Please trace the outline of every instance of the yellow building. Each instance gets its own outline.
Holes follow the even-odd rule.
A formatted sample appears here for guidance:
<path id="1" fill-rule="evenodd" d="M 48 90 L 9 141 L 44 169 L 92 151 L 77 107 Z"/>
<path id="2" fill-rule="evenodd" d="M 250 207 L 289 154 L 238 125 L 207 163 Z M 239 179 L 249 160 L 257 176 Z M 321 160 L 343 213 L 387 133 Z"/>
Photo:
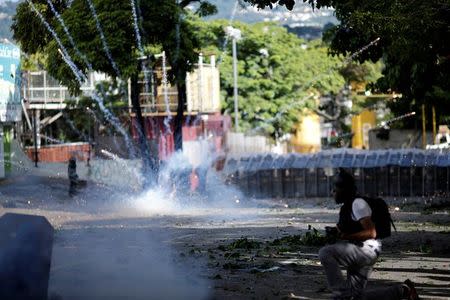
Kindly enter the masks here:
<path id="1" fill-rule="evenodd" d="M 364 110 L 359 114 L 352 117 L 352 131 L 354 134 L 352 140 L 352 147 L 358 149 L 369 149 L 369 130 L 376 127 L 376 115 L 374 111 Z"/>
<path id="2" fill-rule="evenodd" d="M 291 139 L 292 150 L 296 152 L 303 153 L 312 153 L 317 152 L 321 150 L 321 139 L 320 118 L 318 115 L 312 112 L 309 112 L 302 116 L 298 125 L 295 135 Z"/>

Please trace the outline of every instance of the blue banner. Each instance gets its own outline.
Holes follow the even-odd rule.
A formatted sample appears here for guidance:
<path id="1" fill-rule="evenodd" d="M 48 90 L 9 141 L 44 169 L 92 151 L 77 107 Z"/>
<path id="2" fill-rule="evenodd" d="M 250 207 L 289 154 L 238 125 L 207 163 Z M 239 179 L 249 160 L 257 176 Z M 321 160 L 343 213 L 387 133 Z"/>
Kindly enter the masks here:
<path id="1" fill-rule="evenodd" d="M 16 45 L 0 43 L 0 122 L 16 122 L 21 120 L 21 114 L 22 110 L 20 92 L 21 81 L 20 62 L 20 50 Z"/>

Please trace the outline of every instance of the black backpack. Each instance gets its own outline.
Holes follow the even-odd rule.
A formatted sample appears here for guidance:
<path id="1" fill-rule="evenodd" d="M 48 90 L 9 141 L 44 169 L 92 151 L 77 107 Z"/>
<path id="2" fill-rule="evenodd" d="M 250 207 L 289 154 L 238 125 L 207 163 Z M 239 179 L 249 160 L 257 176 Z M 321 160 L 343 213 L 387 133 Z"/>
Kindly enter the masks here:
<path id="1" fill-rule="evenodd" d="M 377 234 L 376 239 L 382 239 L 391 236 L 391 224 L 396 232 L 396 228 L 394 223 L 389 212 L 388 206 L 382 198 L 378 198 L 362 197 L 369 205 L 372 211 L 372 215 L 371 218 L 375 225 L 376 230 Z"/>

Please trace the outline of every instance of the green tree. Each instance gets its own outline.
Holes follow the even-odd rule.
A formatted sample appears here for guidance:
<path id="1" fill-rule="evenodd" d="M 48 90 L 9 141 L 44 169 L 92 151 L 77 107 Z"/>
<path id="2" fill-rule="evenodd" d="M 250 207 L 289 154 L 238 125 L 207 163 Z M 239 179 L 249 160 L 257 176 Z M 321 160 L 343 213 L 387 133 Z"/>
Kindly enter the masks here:
<path id="1" fill-rule="evenodd" d="M 381 72 L 383 67 L 381 61 L 377 63 L 373 63 L 369 61 L 363 63 L 351 62 L 345 65 L 339 70 L 340 74 L 344 77 L 347 82 L 357 85 L 361 85 L 365 86 L 375 82 L 381 77 Z"/>
<path id="2" fill-rule="evenodd" d="M 43 69 L 46 60 L 46 56 L 39 52 L 38 53 L 30 55 L 22 55 L 21 58 L 21 70 L 26 71 L 38 71 Z"/>
<path id="3" fill-rule="evenodd" d="M 15 40 L 19 42 L 23 51 L 28 54 L 43 53 L 47 59 L 45 65 L 50 75 L 68 87 L 73 94 L 79 93 L 79 84 L 74 73 L 61 54 L 64 47 L 76 66 L 85 74 L 90 70 L 87 61 L 92 65 L 93 70 L 105 73 L 113 77 L 129 78 L 137 72 L 139 64 L 137 57 L 142 55 L 137 47 L 136 34 L 133 25 L 132 7 L 129 1 L 92 0 L 101 27 L 112 58 L 120 74 L 115 70 L 106 50 L 87 0 L 77 0 L 71 1 L 69 6 L 67 1 L 52 1 L 53 6 L 63 20 L 75 43 L 74 48 L 62 25 L 46 0 L 34 0 L 32 6 L 28 0 L 18 5 L 16 14 L 13 19 L 12 27 Z M 192 3 L 200 3 L 197 14 L 202 15 L 214 12 L 214 8 L 205 1 L 192 0 L 188 1 L 164 0 L 153 0 L 149 1 L 140 1 L 138 8 L 139 22 L 143 45 L 151 45 L 165 51 L 172 69 L 168 79 L 182 86 L 186 71 L 192 70 L 192 62 L 196 61 L 198 42 L 184 16 L 186 6 Z M 61 43 L 57 42 L 52 34 L 39 17 L 36 9 L 58 36 Z"/>
<path id="4" fill-rule="evenodd" d="M 450 75 L 450 43 L 442 42 L 450 40 L 450 2 L 443 0 L 419 1 L 421 0 L 379 1 L 374 0 L 364 1 L 336 0 L 302 0 L 317 8 L 325 6 L 335 8 L 340 24 L 331 29 L 327 34 L 330 41 L 332 54 L 344 54 L 353 53 L 376 38 L 380 38 L 379 42 L 362 53 L 357 57 L 359 61 L 371 60 L 376 61 L 382 59 L 385 65 L 382 76 L 378 81 L 376 87 L 379 91 L 395 91 L 402 94 L 402 98 L 396 100 L 389 103 L 390 109 L 398 115 L 411 111 L 419 111 L 421 104 L 429 104 L 440 108 L 436 111 L 438 122 L 449 122 L 450 108 L 450 83 L 448 79 Z M 260 7 L 265 7 L 277 2 L 281 4 L 286 1 L 266 0 L 245 0 Z M 405 119 L 405 126 L 412 126 L 414 122 L 412 119 Z"/>
<path id="5" fill-rule="evenodd" d="M 198 43 L 191 29 L 183 16 L 185 7 L 193 2 L 200 2 L 199 14 L 213 13 L 214 9 L 207 2 L 198 0 L 182 1 L 178 5 L 176 0 L 141 1 L 139 8 L 140 27 L 143 45 L 159 45 L 161 49 L 165 50 L 169 58 L 169 62 L 178 69 L 189 70 L 193 67 L 191 63 L 196 61 L 196 50 Z M 79 52 L 74 48 L 60 23 L 46 0 L 33 0 L 33 5 L 40 13 L 56 33 L 77 67 L 84 72 L 88 72 L 88 66 L 80 53 L 89 61 L 95 71 L 103 72 L 114 77 L 118 75 L 107 55 L 93 15 L 91 11 L 87 0 L 74 0 L 69 7 L 66 1 L 52 1 L 54 9 L 59 13 L 72 37 Z M 18 4 L 16 15 L 13 19 L 13 25 L 14 39 L 19 42 L 22 49 L 26 54 L 44 53 L 47 57 L 46 68 L 52 76 L 70 88 L 73 93 L 79 92 L 79 85 L 73 73 L 62 57 L 60 46 L 32 8 L 28 1 Z M 123 78 L 129 78 L 137 70 L 139 53 L 137 46 L 130 2 L 124 1 L 117 2 L 105 0 L 92 0 L 98 19 L 103 31 L 110 52 Z M 176 74 L 172 71 L 170 79 L 175 81 Z"/>
<path id="6" fill-rule="evenodd" d="M 141 1 L 135 11 L 131 1 L 89 0 L 60 1 L 56 0 L 28 0 L 18 5 L 13 21 L 14 38 L 19 42 L 23 51 L 28 54 L 43 53 L 46 57 L 46 68 L 52 76 L 68 87 L 73 94 L 80 93 L 80 77 L 92 70 L 103 72 L 111 76 L 124 79 L 131 78 L 133 107 L 139 126 L 141 152 L 144 162 L 144 173 L 148 170 L 156 170 L 156 157 L 151 158 L 145 138 L 145 128 L 139 104 L 136 86 L 141 65 L 137 57 L 147 53 L 142 53 L 142 49 L 137 42 L 140 36 L 144 46 L 148 45 L 162 48 L 166 53 L 171 69 L 169 80 L 176 83 L 179 93 L 177 115 L 175 119 L 175 149 L 181 149 L 183 108 L 185 104 L 185 75 L 191 68 L 197 57 L 196 50 L 198 43 L 192 30 L 184 17 L 186 6 L 192 3 L 199 3 L 198 14 L 202 15 L 214 12 L 214 8 L 207 1 L 195 0 L 161 0 Z M 134 19 L 140 19 L 139 25 L 142 36 L 135 32 Z M 65 25 L 61 24 L 63 19 Z M 70 32 L 70 36 L 65 33 Z"/>
<path id="7" fill-rule="evenodd" d="M 319 41 L 307 42 L 290 33 L 284 28 L 273 23 L 259 23 L 252 25 L 234 22 L 233 26 L 241 30 L 242 38 L 237 45 L 238 62 L 239 114 L 241 130 L 246 132 L 259 130 L 274 137 L 290 133 L 294 129 L 302 110 L 308 107 L 312 109 L 316 107 L 317 97 L 323 94 L 336 93 L 344 85 L 344 80 L 338 71 L 342 61 L 339 57 L 328 57 L 326 46 Z M 226 37 L 224 30 L 228 23 L 224 20 L 205 22 L 198 20 L 192 20 L 202 43 L 202 48 L 205 53 L 214 53 L 220 57 L 220 64 L 221 88 L 224 101 L 222 107 L 225 113 L 234 114 L 233 80 L 231 46 L 229 42 L 226 49 L 222 49 Z"/>

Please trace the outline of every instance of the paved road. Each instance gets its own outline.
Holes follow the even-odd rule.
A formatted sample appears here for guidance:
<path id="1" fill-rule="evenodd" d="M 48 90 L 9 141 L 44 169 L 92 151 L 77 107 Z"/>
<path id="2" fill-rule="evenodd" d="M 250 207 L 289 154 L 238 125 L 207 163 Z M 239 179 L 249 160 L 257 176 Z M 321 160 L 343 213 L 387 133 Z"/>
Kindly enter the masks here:
<path id="1" fill-rule="evenodd" d="M 317 260 L 317 247 L 301 247 L 290 252 L 267 246 L 267 242 L 283 236 L 304 233 L 310 225 L 319 229 L 335 222 L 337 209 L 328 201 L 305 201 L 296 204 L 279 201 L 252 202 L 241 199 L 238 204 L 234 196 L 224 195 L 222 203 L 210 203 L 206 200 L 197 198 L 178 202 L 160 191 L 154 191 L 138 197 L 128 193 L 116 192 L 114 188 L 91 184 L 74 199 L 67 196 L 68 183 L 65 179 L 31 174 L 0 182 L 0 214 L 11 212 L 44 215 L 56 229 L 52 260 L 49 289 L 53 299 L 275 299 L 290 297 L 300 299 L 326 299 L 329 295 L 326 289 L 322 269 Z M 393 213 L 400 231 L 384 243 L 383 258 L 376 266 L 371 285 L 391 284 L 410 278 L 417 282 L 424 299 L 447 299 L 450 295 L 450 224 L 448 214 L 423 214 L 401 210 Z M 223 251 L 223 248 L 243 237 L 262 243 L 258 249 Z"/>

